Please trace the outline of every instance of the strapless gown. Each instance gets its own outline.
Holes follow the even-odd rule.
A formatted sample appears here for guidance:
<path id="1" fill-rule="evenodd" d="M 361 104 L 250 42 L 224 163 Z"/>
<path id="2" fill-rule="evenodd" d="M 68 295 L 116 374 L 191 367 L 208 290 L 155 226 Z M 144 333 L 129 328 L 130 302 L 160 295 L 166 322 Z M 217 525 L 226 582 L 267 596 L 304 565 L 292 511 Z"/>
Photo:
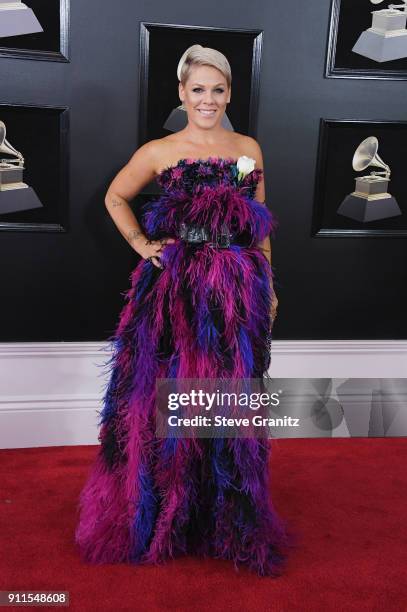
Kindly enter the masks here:
<path id="1" fill-rule="evenodd" d="M 83 561 L 94 564 L 110 563 L 159 564 L 183 554 L 230 560 L 237 571 L 243 566 L 261 576 L 281 574 L 287 557 L 286 547 L 293 542 L 287 522 L 278 515 L 272 503 L 270 464 L 272 440 L 255 438 L 158 438 L 155 433 L 155 378 L 248 378 L 268 376 L 272 334 L 270 317 L 272 268 L 257 243 L 276 229 L 278 221 L 265 205 L 254 199 L 258 181 L 263 180 L 262 169 L 254 169 L 243 177 L 238 172 L 237 159 L 213 157 L 206 159 L 181 159 L 176 165 L 165 168 L 156 179 L 163 191 L 139 208 L 139 221 L 145 234 L 151 239 L 173 236 L 177 241 L 164 247 L 162 256 L 163 270 L 142 258 L 133 271 L 115 332 L 111 335 L 112 354 L 105 366 L 109 375 L 99 419 L 99 450 L 80 495 L 75 540 Z M 233 231 L 234 239 L 228 248 L 215 248 L 207 243 L 193 244 L 177 238 L 181 222 L 204 225 L 215 231 L 226 226 Z"/>

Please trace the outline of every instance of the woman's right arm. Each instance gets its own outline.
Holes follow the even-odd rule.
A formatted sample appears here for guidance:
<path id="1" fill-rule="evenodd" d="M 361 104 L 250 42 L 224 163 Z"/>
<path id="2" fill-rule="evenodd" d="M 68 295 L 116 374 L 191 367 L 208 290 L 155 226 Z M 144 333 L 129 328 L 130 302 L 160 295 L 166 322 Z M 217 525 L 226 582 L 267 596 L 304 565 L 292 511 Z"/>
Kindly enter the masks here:
<path id="1" fill-rule="evenodd" d="M 160 250 L 161 244 L 156 241 L 149 242 L 142 230 L 129 204 L 131 200 L 135 198 L 142 188 L 154 179 L 158 156 L 158 145 L 156 140 L 152 140 L 139 148 L 133 155 L 129 161 L 118 173 L 110 185 L 105 197 L 105 205 L 118 230 L 134 250 L 144 258 L 156 255 Z M 174 241 L 171 239 L 167 239 L 164 243 Z"/>

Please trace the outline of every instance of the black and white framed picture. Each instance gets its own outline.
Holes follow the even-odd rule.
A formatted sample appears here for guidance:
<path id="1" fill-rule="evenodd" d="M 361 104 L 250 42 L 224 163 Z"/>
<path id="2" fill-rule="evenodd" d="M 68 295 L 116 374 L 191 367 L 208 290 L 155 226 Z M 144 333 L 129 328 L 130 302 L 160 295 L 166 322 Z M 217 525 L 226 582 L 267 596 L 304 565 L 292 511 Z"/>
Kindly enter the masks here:
<path id="1" fill-rule="evenodd" d="M 405 161 L 407 157 L 407 121 L 330 120 L 321 118 L 320 123 L 318 157 L 315 184 L 315 193 L 311 236 L 319 237 L 407 237 L 407 185 L 405 179 Z"/>
<path id="2" fill-rule="evenodd" d="M 69 18 L 70 0 L 19 0 L 11 2 L 7 0 L 0 0 L 0 56 L 16 58 L 65 62 L 69 62 Z"/>
<path id="3" fill-rule="evenodd" d="M 407 0 L 401 0 L 392 4 L 386 0 L 332 0 L 331 9 L 325 76 L 329 78 L 358 78 L 407 80 Z"/>
<path id="4" fill-rule="evenodd" d="M 182 55 L 189 46 L 197 44 L 217 49 L 225 55 L 230 63 L 233 76 L 231 99 L 223 119 L 223 127 L 256 137 L 260 70 L 262 43 L 262 30 L 215 28 L 180 25 L 140 22 L 140 78 L 139 89 L 141 93 L 139 109 L 139 142 L 142 144 L 152 139 L 160 138 L 185 127 L 187 120 L 186 112 L 182 110 L 178 92 L 177 66 Z M 152 184 L 143 191 L 150 193 L 157 187 Z"/>
<path id="5" fill-rule="evenodd" d="M 66 232 L 68 228 L 68 188 L 69 152 L 68 147 L 69 109 L 65 107 L 22 105 L 17 105 L 1 102 L 0 107 L 0 230 L 13 231 Z"/>

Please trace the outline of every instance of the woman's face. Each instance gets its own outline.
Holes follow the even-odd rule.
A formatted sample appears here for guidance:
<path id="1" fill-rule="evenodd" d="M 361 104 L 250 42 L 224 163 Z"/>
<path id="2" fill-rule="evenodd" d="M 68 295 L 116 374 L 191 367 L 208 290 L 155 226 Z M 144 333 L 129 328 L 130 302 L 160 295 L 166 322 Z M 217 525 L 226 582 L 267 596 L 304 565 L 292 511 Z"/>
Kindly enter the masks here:
<path id="1" fill-rule="evenodd" d="M 230 102 L 230 90 L 228 89 L 226 80 L 222 72 L 211 66 L 196 66 L 191 71 L 188 79 L 184 87 L 179 83 L 179 94 L 182 101 L 187 112 L 189 121 L 197 124 L 201 127 L 212 127 L 220 122 L 225 111 L 227 103 Z"/>

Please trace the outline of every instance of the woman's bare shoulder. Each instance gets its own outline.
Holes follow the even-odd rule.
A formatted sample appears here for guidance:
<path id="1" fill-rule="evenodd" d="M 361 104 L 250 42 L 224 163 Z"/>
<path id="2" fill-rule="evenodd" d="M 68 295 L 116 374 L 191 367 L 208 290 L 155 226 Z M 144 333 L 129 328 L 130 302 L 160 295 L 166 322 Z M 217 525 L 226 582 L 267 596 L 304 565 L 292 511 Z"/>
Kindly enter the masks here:
<path id="1" fill-rule="evenodd" d="M 163 138 L 153 139 L 148 141 L 139 147 L 134 153 L 130 161 L 131 164 L 140 166 L 140 164 L 144 166 L 149 167 L 152 174 L 158 174 L 161 168 L 166 165 L 167 161 L 172 159 L 177 149 L 177 140 L 172 134 Z"/>
<path id="2" fill-rule="evenodd" d="M 254 137 L 248 135 L 242 134 L 236 134 L 238 138 L 239 150 L 244 151 L 241 155 L 245 154 L 249 157 L 252 157 L 259 161 L 262 160 L 262 152 L 261 147 L 258 142 Z"/>

